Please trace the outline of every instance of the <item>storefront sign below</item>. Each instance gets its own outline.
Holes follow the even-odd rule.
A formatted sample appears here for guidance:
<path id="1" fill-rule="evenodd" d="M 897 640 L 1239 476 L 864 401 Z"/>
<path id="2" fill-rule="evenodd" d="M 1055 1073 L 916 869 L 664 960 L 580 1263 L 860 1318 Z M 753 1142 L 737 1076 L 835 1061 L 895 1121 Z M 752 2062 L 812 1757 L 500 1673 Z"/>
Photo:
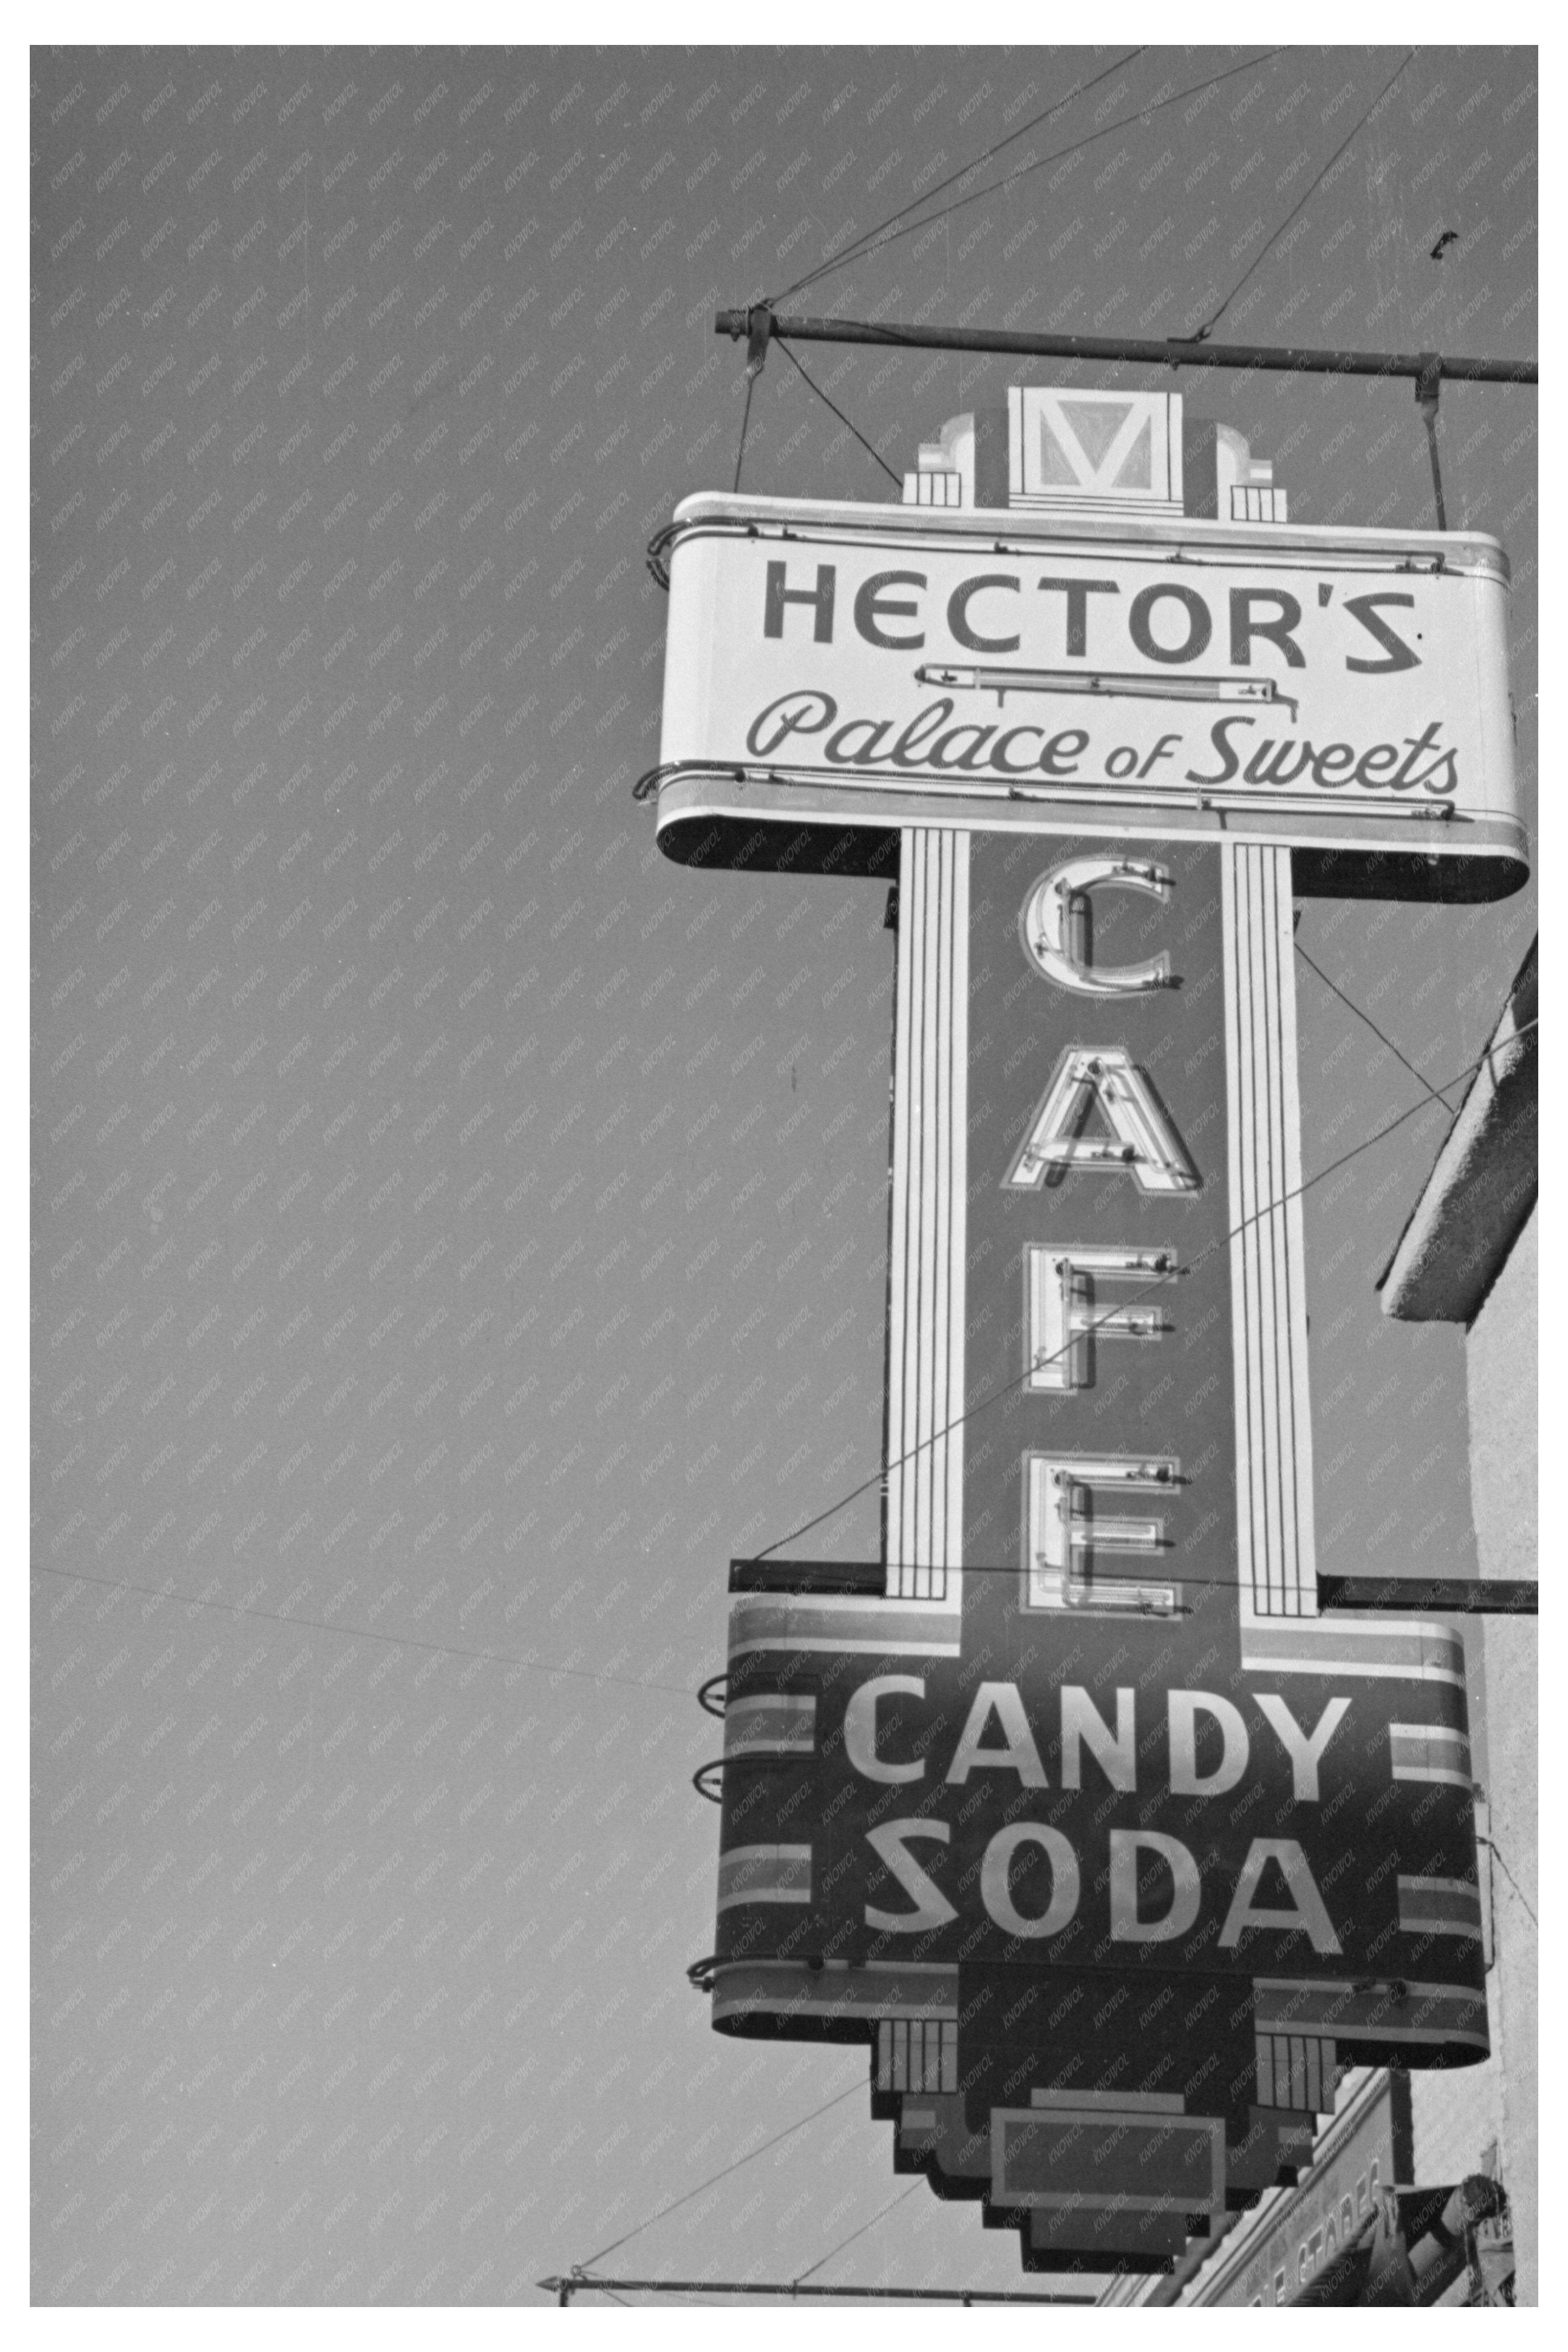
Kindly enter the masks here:
<path id="1" fill-rule="evenodd" d="M 1409 2084 L 1400 2074 L 1379 2073 L 1327 2134 L 1309 2177 L 1258 2221 L 1247 2223 L 1218 2257 L 1186 2301 L 1206 2305 L 1268 2307 L 1291 2304 L 1363 2234 L 1375 2219 L 1379 2199 L 1412 2176 Z"/>

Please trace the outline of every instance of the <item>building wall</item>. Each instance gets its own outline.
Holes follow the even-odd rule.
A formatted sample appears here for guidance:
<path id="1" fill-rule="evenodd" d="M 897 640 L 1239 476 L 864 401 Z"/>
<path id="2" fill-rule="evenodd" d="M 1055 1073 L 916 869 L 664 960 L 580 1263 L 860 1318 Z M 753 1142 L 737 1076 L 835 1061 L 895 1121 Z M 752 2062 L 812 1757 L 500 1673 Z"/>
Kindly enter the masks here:
<path id="1" fill-rule="evenodd" d="M 1470 1430 L 1472 1498 L 1480 1572 L 1483 1577 L 1533 1577 L 1537 1571 L 1538 1546 L 1537 1489 L 1538 1211 L 1533 1210 L 1468 1335 L 1467 1374 Z"/>
<path id="2" fill-rule="evenodd" d="M 1485 1669 L 1494 1948 L 1492 1997 L 1494 2048 L 1501 2049 L 1501 2170 L 1513 2210 L 1517 2303 L 1536 2304 L 1538 2211 L 1537 1814 L 1539 1706 L 1537 1621 L 1498 1616 L 1486 1620 Z M 1468 1336 L 1468 1360 L 1473 1502 L 1480 1573 L 1486 1577 L 1532 1578 L 1538 1573 L 1537 1473 L 1538 1213 L 1533 1212 Z"/>
<path id="3" fill-rule="evenodd" d="M 1493 1963 L 1488 1980 L 1492 2057 L 1484 2067 L 1412 2075 L 1412 2114 L 1415 2180 L 1456 2180 L 1476 2170 L 1498 2174 L 1509 2191 L 1513 2221 L 1518 2304 L 1537 2301 L 1537 1844 L 1538 1645 L 1536 1620 L 1488 1616 L 1464 1624 L 1476 1764 L 1486 1802 L 1479 1822 L 1493 1850 L 1483 1857 L 1483 1893 L 1489 1864 Z M 1538 1217 L 1533 1212 L 1468 1335 L 1467 1356 L 1472 1501 L 1479 1569 L 1483 1578 L 1533 1579 L 1538 1566 L 1537 1466 Z"/>
<path id="4" fill-rule="evenodd" d="M 1476 2172 L 1495 2176 L 1504 2172 L 1502 2158 L 1505 2064 L 1499 2035 L 1500 2010 L 1495 1969 L 1489 1980 L 1489 2024 L 1492 2038 L 1492 2055 L 1483 2065 L 1447 2070 L 1411 2072 L 1411 2105 L 1414 2186 L 1455 2183 Z"/>
<path id="5" fill-rule="evenodd" d="M 1473 1616 L 1453 1621 L 1465 1639 L 1475 1766 L 1486 1800 L 1477 1825 L 1492 1845 L 1481 1857 L 1484 1900 L 1489 1874 L 1493 1958 L 1487 1983 L 1492 2057 L 1482 2066 L 1411 2074 L 1412 2179 L 1419 2186 L 1458 2181 L 1473 2172 L 1500 2177 L 1509 2193 L 1513 2221 L 1516 2303 L 1531 2306 L 1538 2301 L 1537 2011 L 1537 1752 L 1539 1726 L 1537 1625 L 1533 1618 Z M 1468 1335 L 1467 1368 L 1472 1507 L 1482 1577 L 1528 1579 L 1537 1575 L 1537 1220 L 1533 1213 Z M 1341 2108 L 1366 2078 L 1356 2069 L 1339 2088 Z M 1243 2228 L 1261 2228 L 1272 2198 Z"/>

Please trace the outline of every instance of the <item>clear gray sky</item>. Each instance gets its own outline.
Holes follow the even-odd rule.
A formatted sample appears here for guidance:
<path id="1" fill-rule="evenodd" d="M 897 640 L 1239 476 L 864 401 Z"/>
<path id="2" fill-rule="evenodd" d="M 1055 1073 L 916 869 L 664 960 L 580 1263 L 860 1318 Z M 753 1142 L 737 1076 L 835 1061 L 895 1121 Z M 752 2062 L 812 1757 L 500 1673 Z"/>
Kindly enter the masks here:
<path id="1" fill-rule="evenodd" d="M 815 310 L 1143 334 L 1189 330 L 1234 287 L 1399 65 L 1403 49 L 1293 49 L 1122 126 L 1262 49 L 1145 52 L 1047 122 L 1023 127 L 1123 50 L 34 50 L 32 59 L 34 2286 L 39 2303 L 500 2303 L 601 2247 L 781 2127 L 847 2091 L 818 2121 L 621 2251 L 624 2267 L 795 2276 L 895 2197 L 889 2126 L 870 2123 L 864 2053 L 723 2042 L 682 1972 L 711 1946 L 717 1818 L 688 1783 L 720 1736 L 692 1695 L 723 1663 L 727 1557 L 771 1542 L 875 1471 L 880 1437 L 891 950 L 881 885 L 675 869 L 630 787 L 656 758 L 665 607 L 642 553 L 681 495 L 731 479 L 742 364 L 711 312 L 777 290 L 1011 133 L 981 183 L 1102 133 L 803 294 Z M 1534 54 L 1425 49 L 1237 296 L 1218 334 L 1521 355 L 1537 341 Z M 1461 1335 L 1384 1322 L 1373 1288 L 1445 1129 L 1434 1111 L 1308 1195 L 1321 1567 L 1470 1569 Z M 1299 942 L 1431 1079 L 1472 1061 L 1535 929 L 1534 890 L 1477 910 L 1309 903 Z M 1190 411 L 1238 425 L 1308 522 L 1430 524 L 1428 458 L 1409 385 L 1186 377 Z M 1536 777 L 1536 394 L 1445 386 L 1440 429 L 1450 521 L 1500 535 L 1514 561 L 1514 698 L 1529 823 Z M 806 364 L 898 473 L 951 415 L 1061 369 L 820 350 Z M 1307 1168 L 1310 1172 L 1421 1096 L 1420 1084 L 1309 970 L 1300 971 Z M 746 480 L 757 491 L 876 499 L 890 488 L 868 455 L 774 352 L 753 403 Z M 826 2275 L 1019 2285 L 1016 2241 L 917 2189 Z M 869 1500 L 811 1537 L 813 1551 L 875 1549 Z"/>

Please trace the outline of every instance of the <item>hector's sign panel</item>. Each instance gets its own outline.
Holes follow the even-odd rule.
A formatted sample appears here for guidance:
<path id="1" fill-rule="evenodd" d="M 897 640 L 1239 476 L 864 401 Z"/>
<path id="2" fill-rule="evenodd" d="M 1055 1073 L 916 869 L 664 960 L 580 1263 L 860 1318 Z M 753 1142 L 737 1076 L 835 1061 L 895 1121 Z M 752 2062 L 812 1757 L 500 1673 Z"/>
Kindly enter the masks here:
<path id="1" fill-rule="evenodd" d="M 1496 897 L 1520 885 L 1528 856 L 1517 812 L 1506 664 L 1507 561 L 1496 541 L 1483 536 L 1263 526 L 1146 515 L 1086 524 L 1011 511 L 876 509 L 704 495 L 682 502 L 669 541 L 670 603 L 658 790 L 660 840 L 672 856 L 742 864 L 757 829 L 816 827 L 863 839 L 900 824 L 1287 843 L 1321 859 L 1314 887 L 1383 895 Z"/>

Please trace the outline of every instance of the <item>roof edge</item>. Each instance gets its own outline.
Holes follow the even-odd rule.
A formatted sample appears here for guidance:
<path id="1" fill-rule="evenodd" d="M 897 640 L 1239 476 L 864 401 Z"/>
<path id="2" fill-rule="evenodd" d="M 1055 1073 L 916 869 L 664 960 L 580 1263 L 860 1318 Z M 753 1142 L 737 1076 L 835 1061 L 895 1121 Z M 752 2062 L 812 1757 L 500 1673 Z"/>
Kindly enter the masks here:
<path id="1" fill-rule="evenodd" d="M 1537 943 L 1532 940 L 1471 1084 L 1378 1284 L 1383 1313 L 1397 1319 L 1473 1322 L 1536 1203 L 1537 1189 L 1538 1021 Z"/>

